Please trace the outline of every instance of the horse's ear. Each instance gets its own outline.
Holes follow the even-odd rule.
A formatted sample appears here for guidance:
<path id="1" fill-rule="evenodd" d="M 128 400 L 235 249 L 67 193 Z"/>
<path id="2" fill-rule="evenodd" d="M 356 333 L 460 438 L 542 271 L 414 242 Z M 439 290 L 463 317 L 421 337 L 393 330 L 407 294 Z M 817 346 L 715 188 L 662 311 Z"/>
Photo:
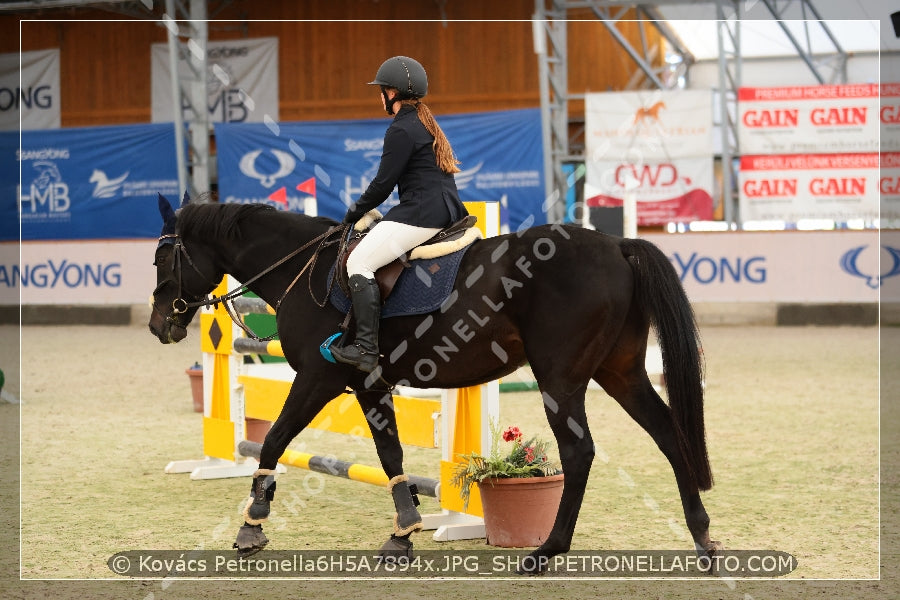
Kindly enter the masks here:
<path id="1" fill-rule="evenodd" d="M 165 198 L 162 194 L 158 193 L 158 203 L 161 216 L 164 222 L 167 222 L 175 217 L 175 214 L 173 209 L 167 198 Z"/>
<path id="2" fill-rule="evenodd" d="M 181 205 L 181 207 L 183 207 L 190 203 L 191 199 L 187 190 L 185 190 L 182 200 Z"/>
<path id="3" fill-rule="evenodd" d="M 170 234 L 174 234 L 175 232 L 176 215 L 170 203 L 162 194 L 158 194 L 158 203 L 161 216 L 163 220 L 163 224 L 162 235 Z"/>

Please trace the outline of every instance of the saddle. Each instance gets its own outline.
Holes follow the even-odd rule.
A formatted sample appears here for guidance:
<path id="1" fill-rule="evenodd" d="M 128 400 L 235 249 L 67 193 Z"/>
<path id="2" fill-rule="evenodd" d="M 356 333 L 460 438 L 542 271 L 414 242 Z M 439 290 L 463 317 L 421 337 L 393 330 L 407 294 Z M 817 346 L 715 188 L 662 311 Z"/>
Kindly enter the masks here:
<path id="1" fill-rule="evenodd" d="M 477 217 L 469 215 L 443 229 L 434 236 L 408 253 L 380 268 L 374 273 L 383 302 L 390 294 L 405 268 L 409 268 L 411 260 L 435 258 L 452 253 L 482 237 L 479 229 L 475 227 Z M 362 229 L 368 228 L 380 215 L 374 218 L 362 220 L 357 224 L 356 234 L 349 242 L 338 258 L 339 270 L 338 283 L 347 296 L 350 296 L 346 264 L 349 256 L 366 234 Z"/>

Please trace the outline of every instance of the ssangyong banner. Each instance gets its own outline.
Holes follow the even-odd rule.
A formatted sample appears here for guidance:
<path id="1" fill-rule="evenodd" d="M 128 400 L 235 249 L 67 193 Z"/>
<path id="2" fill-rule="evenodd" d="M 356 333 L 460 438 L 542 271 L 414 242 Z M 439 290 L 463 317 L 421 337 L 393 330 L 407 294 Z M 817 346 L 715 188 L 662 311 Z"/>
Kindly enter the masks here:
<path id="1" fill-rule="evenodd" d="M 381 158 L 384 134 L 391 121 L 386 118 L 369 120 L 281 123 L 277 127 L 272 124 L 217 124 L 215 128 L 220 201 L 246 203 L 257 202 L 268 203 L 285 210 L 304 212 L 311 196 L 315 198 L 319 215 L 341 220 L 351 202 L 356 200 L 376 174 Z M 462 164 L 455 180 L 463 201 L 500 201 L 506 208 L 508 226 L 514 229 L 523 223 L 545 224 L 541 129 L 540 113 L 537 109 L 441 116 L 438 120 Z M 398 202 L 396 190 L 381 208 L 383 213 Z"/>
<path id="2" fill-rule="evenodd" d="M 58 48 L 17 53 L 0 54 L 0 130 L 13 131 L 39 129 L 52 129 L 60 127 L 60 57 Z"/>
<path id="3" fill-rule="evenodd" d="M 17 131 L 0 134 L 0 233 L 0 240 L 18 240 L 21 232 L 21 240 L 61 240 L 155 238 L 159 233 L 157 192 L 173 198 L 179 198 L 174 130 L 171 124 L 144 124 L 139 125 L 65 129 L 21 132 L 21 148 Z"/>
<path id="4" fill-rule="evenodd" d="M 616 92 L 587 94 L 585 101 L 586 123 L 586 154 L 585 201 L 588 207 L 611 207 L 622 206 L 626 193 L 633 193 L 637 203 L 637 221 L 639 225 L 658 225 L 668 223 L 711 219 L 713 214 L 713 184 L 712 93 L 700 90 L 658 91 L 649 92 Z"/>
<path id="5" fill-rule="evenodd" d="M 142 240 L 103 240 L 68 242 L 24 242 L 14 253 L 5 251 L 14 245 L 9 243 L 0 243 L 0 306 L 21 303 L 27 305 L 41 304 L 74 305 L 79 304 L 112 305 L 145 304 L 157 280 L 151 258 L 157 242 L 154 238 Z M 158 230 L 160 221 L 157 212 L 156 225 Z"/>
<path id="6" fill-rule="evenodd" d="M 883 289 L 900 284 L 900 247 L 874 229 L 865 231 L 743 232 L 672 234 L 649 234 L 644 237 L 659 246 L 669 258 L 692 302 L 785 302 L 810 303 L 876 303 Z"/>
<path id="7" fill-rule="evenodd" d="M 738 132 L 741 155 L 809 154 L 830 153 L 866 153 L 879 151 L 880 93 L 879 84 L 844 84 L 834 85 L 799 86 L 766 88 L 758 87 L 740 88 L 738 92 Z"/>
<path id="8" fill-rule="evenodd" d="M 802 219 L 824 219 L 842 222 L 857 219 L 873 220 L 879 218 L 879 155 L 875 153 L 861 154 L 829 154 L 762 156 L 742 156 L 740 163 L 740 214 L 742 220 L 775 220 L 793 222 Z"/>
<path id="9" fill-rule="evenodd" d="M 267 118 L 276 122 L 279 118 L 278 39 L 273 37 L 208 42 L 206 55 L 207 61 L 207 108 L 211 122 L 263 122 Z M 170 122 L 174 120 L 173 109 L 174 105 L 168 46 L 166 42 L 151 45 L 151 71 L 152 105 L 151 118 L 152 122 Z M 179 56 L 178 71 L 182 79 L 186 79 L 191 67 L 185 56 Z M 191 118 L 190 107 L 182 106 L 186 120 Z"/>

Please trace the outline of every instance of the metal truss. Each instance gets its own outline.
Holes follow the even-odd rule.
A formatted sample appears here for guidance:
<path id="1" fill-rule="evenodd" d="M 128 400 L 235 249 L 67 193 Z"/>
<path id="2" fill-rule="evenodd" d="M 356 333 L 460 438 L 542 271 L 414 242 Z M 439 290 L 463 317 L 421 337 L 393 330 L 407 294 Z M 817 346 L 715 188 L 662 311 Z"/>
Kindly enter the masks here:
<path id="1" fill-rule="evenodd" d="M 765 6 L 796 50 L 798 57 L 804 61 L 817 81 L 821 84 L 847 83 L 847 60 L 848 56 L 816 9 L 811 0 L 784 0 L 780 3 L 776 0 L 761 0 Z M 784 21 L 796 16 L 787 16 L 787 9 L 799 4 L 805 35 L 805 44 L 800 42 Z M 834 51 L 830 53 L 822 53 L 814 54 L 811 44 L 809 33 L 810 27 L 818 28 L 823 32 L 833 46 Z M 825 72 L 830 69 L 830 73 Z"/>
<path id="2" fill-rule="evenodd" d="M 570 11 L 588 9 L 603 25 L 634 63 L 635 69 L 625 89 L 655 88 L 668 89 L 678 87 L 681 80 L 688 80 L 694 57 L 660 14 L 659 7 L 692 4 L 691 0 L 656 0 L 647 4 L 631 0 L 535 0 L 534 27 L 534 45 L 538 59 L 543 127 L 548 221 L 557 222 L 565 215 L 554 200 L 564 197 L 571 185 L 563 175 L 562 165 L 567 162 L 584 162 L 583 140 L 584 126 L 583 116 L 568 116 L 569 101 L 583 98 L 584 94 L 569 94 L 567 85 L 566 22 Z M 735 190 L 736 173 L 734 158 L 740 154 L 735 118 L 737 90 L 741 84 L 740 25 L 744 0 L 710 0 L 710 19 L 716 18 L 719 51 L 718 122 L 721 131 L 724 219 L 730 223 L 737 222 Z M 812 0 L 761 0 L 767 11 L 778 23 L 800 57 L 820 83 L 838 83 L 847 81 L 847 55 L 816 9 Z M 629 17 L 638 19 L 641 47 L 635 47 L 618 28 L 630 8 L 636 11 Z M 819 28 L 835 47 L 832 53 L 813 53 L 809 33 L 811 27 Z M 658 57 L 659 48 L 647 46 L 646 27 L 653 27 L 668 43 L 668 57 Z M 806 37 L 801 41 L 783 21 L 788 18 L 802 20 Z"/>
<path id="3" fill-rule="evenodd" d="M 208 38 L 207 3 L 203 0 L 188 0 L 187 6 L 180 0 L 167 0 L 161 23 L 167 28 L 169 56 L 173 95 L 173 117 L 175 125 L 176 150 L 178 165 L 179 189 L 187 190 L 192 198 L 210 190 L 210 125 L 207 104 L 207 44 Z M 180 58 L 185 59 L 189 67 L 187 76 L 183 78 L 177 70 Z M 189 154 L 185 157 L 185 125 L 187 125 L 187 147 Z M 187 119 L 184 114 L 183 108 L 189 109 Z"/>
<path id="4" fill-rule="evenodd" d="M 536 0 L 536 9 L 533 19 L 534 46 L 538 59 L 544 156 L 545 190 L 544 210 L 549 222 L 562 222 L 564 214 L 564 200 L 568 185 L 561 166 L 569 159 L 569 125 L 568 106 L 567 49 L 566 2 L 562 0 L 551 0 L 548 7 L 544 0 Z"/>
<path id="5" fill-rule="evenodd" d="M 533 20 L 534 46 L 538 59 L 544 150 L 546 209 L 548 221 L 559 222 L 563 221 L 565 208 L 562 199 L 571 185 L 563 171 L 563 163 L 584 162 L 584 117 L 570 117 L 568 113 L 569 100 L 583 99 L 585 94 L 572 94 L 568 92 L 566 39 L 568 14 L 570 10 L 589 9 L 634 62 L 635 70 L 628 82 L 627 89 L 655 88 L 660 89 L 673 89 L 687 77 L 689 68 L 694 62 L 694 57 L 659 13 L 656 6 L 631 2 L 613 2 L 602 0 L 536 0 Z M 640 48 L 635 47 L 620 30 L 619 26 L 630 8 L 636 9 L 640 39 Z M 669 44 L 669 57 L 659 57 L 659 46 L 647 46 L 647 27 L 653 27 Z"/>
<path id="6" fill-rule="evenodd" d="M 741 0 L 717 0 L 716 7 L 718 53 L 719 81 L 718 89 L 719 115 L 718 124 L 721 137 L 722 200 L 725 223 L 733 223 L 737 222 L 736 207 L 737 203 L 736 194 L 737 170 L 734 159 L 739 155 L 739 140 L 737 130 L 737 90 L 741 86 L 740 17 Z"/>

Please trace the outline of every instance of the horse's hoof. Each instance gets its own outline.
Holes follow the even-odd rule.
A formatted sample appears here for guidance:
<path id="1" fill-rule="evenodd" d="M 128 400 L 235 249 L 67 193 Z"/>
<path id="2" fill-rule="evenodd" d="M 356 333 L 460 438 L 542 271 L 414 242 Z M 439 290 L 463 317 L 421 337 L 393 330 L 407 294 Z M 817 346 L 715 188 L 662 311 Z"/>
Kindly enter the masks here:
<path id="1" fill-rule="evenodd" d="M 400 537 L 392 535 L 382 546 L 379 551 L 379 555 L 382 559 L 395 561 L 399 559 L 412 559 L 413 555 L 413 542 L 406 537 Z"/>
<path id="2" fill-rule="evenodd" d="M 237 552 L 238 557 L 242 558 L 253 555 L 263 549 L 267 545 L 268 540 L 262 530 L 261 525 L 252 525 L 245 523 L 240 529 L 233 547 Z"/>
<path id="3" fill-rule="evenodd" d="M 712 560 L 716 555 L 720 555 L 724 550 L 724 545 L 718 541 L 709 541 L 702 550 L 698 547 L 698 557 L 701 559 L 707 559 L 706 561 L 702 560 L 700 562 L 701 567 L 704 572 L 708 574 L 716 575 L 720 574 L 715 572 L 714 568 L 717 564 L 717 562 Z"/>
<path id="4" fill-rule="evenodd" d="M 724 549 L 724 545 L 718 541 L 710 541 L 705 548 L 705 552 L 706 556 L 711 557 L 721 553 Z"/>

